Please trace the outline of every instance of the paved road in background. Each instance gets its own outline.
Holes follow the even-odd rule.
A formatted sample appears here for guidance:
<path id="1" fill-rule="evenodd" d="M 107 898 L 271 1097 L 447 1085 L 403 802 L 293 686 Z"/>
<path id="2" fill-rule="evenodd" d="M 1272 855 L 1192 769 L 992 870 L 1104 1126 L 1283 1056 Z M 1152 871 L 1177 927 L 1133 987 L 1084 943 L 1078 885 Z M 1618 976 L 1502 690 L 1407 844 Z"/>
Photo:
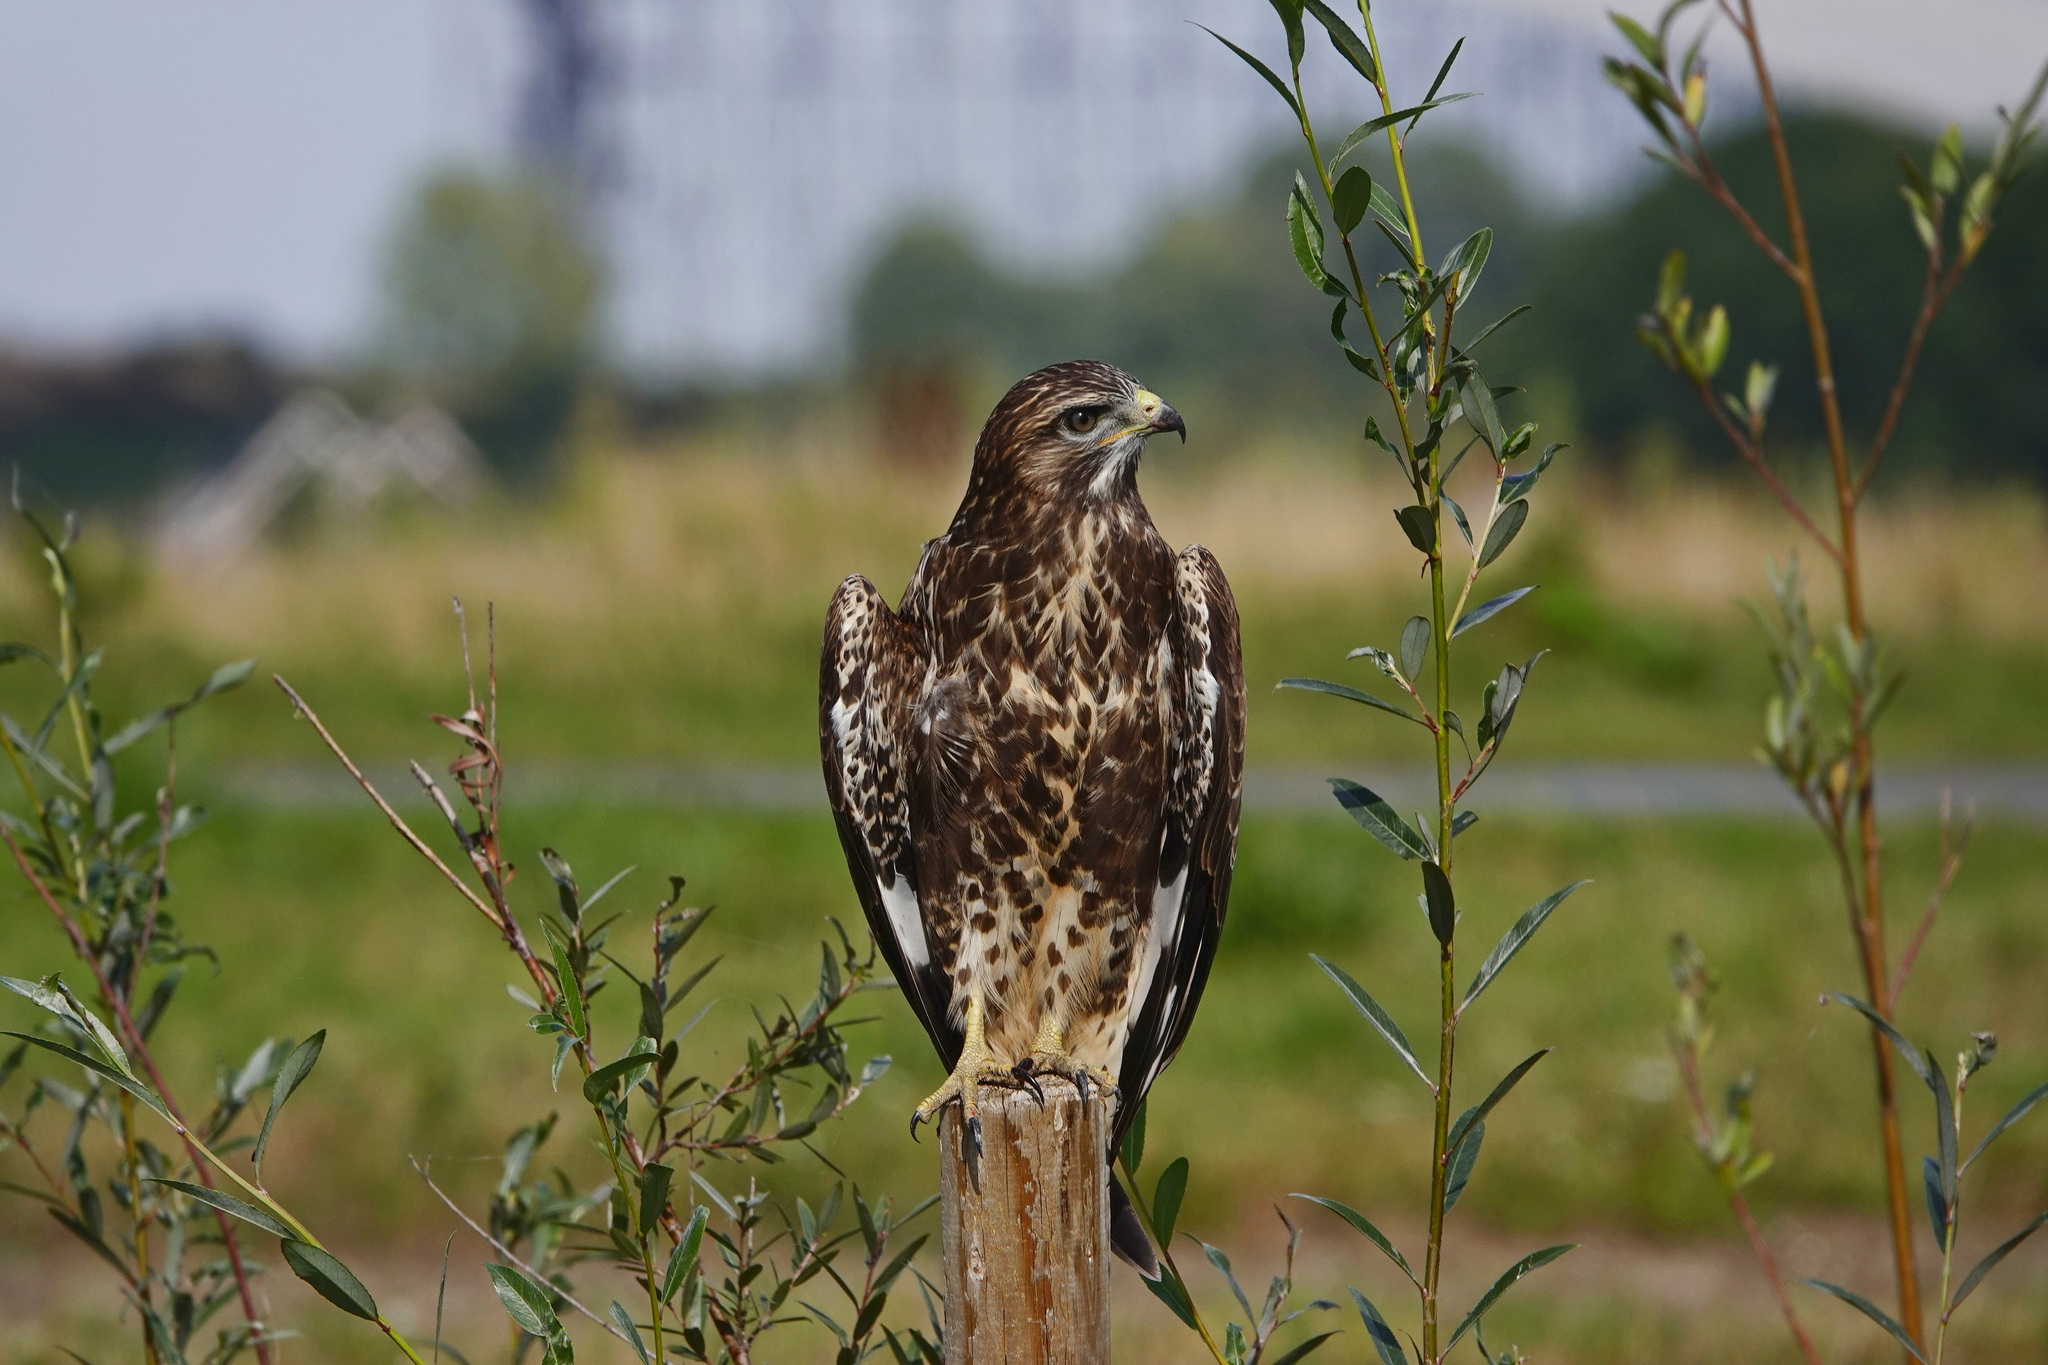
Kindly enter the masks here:
<path id="1" fill-rule="evenodd" d="M 1754 764 L 1498 764 L 1487 773 L 1472 803 L 1478 810 L 1522 814 L 1593 814 L 1626 817 L 1740 815 L 1805 818 L 1776 775 Z M 532 764 L 509 770 L 506 794 L 511 801 L 540 805 L 584 804 L 821 813 L 825 798 L 820 772 L 809 766 L 690 767 L 647 764 Z M 1979 816 L 2048 826 L 2048 764 L 1953 764 L 1886 768 L 1879 775 L 1880 808 L 1892 816 L 1933 818 L 1947 788 L 1959 813 L 1973 807 Z M 1434 779 L 1422 768 L 1365 765 L 1255 769 L 1246 775 L 1245 810 L 1254 813 L 1337 811 L 1325 778 L 1339 773 L 1371 786 L 1399 808 L 1421 808 L 1433 801 Z M 290 765 L 227 769 L 212 794 L 215 801 L 290 809 L 345 809 L 366 800 L 339 768 Z M 407 806 L 424 804 L 425 797 L 402 765 L 372 765 L 369 776 L 389 798 Z"/>

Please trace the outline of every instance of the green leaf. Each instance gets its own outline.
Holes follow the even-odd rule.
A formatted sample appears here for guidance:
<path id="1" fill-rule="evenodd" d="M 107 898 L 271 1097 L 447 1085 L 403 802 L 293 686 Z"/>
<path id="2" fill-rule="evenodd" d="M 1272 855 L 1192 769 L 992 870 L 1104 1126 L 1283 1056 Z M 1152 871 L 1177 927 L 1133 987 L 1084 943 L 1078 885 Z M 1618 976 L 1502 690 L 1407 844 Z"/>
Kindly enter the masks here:
<path id="1" fill-rule="evenodd" d="M 194 1200 L 249 1223 L 266 1232 L 284 1239 L 294 1239 L 297 1235 L 291 1228 L 268 1212 L 233 1196 L 194 1183 L 168 1178 L 143 1177 L 145 1182 L 163 1185 L 176 1190 Z"/>
<path id="2" fill-rule="evenodd" d="M 139 1099 L 168 1123 L 174 1122 L 167 1110 L 148 1087 L 116 1070 L 107 1064 L 69 1047 L 44 1038 L 12 1031 L 0 1030 L 0 1036 L 12 1037 L 60 1056 L 107 1080 Z"/>
<path id="3" fill-rule="evenodd" d="M 1369 1336 L 1383 1365 L 1409 1365 L 1398 1338 L 1374 1305 L 1357 1288 L 1349 1288 L 1367 1328 Z"/>
<path id="4" fill-rule="evenodd" d="M 1502 1078 L 1482 1102 L 1466 1112 L 1453 1126 L 1447 1136 L 1446 1143 L 1447 1150 L 1455 1150 L 1462 1141 L 1466 1130 L 1473 1124 L 1482 1122 L 1529 1070 L 1553 1049 L 1546 1047 L 1526 1058 Z"/>
<path id="5" fill-rule="evenodd" d="M 1469 297 L 1474 288 L 1488 258 L 1493 240 L 1493 230 L 1489 227 L 1482 227 L 1446 256 L 1439 268 L 1439 277 L 1459 276 L 1454 285 L 1459 302 Z"/>
<path id="6" fill-rule="evenodd" d="M 1336 798 L 1358 824 L 1390 850 L 1405 859 L 1422 859 L 1428 857 L 1428 849 L 1421 836 L 1383 799 L 1369 789 L 1348 779 L 1335 778 L 1329 780 Z"/>
<path id="7" fill-rule="evenodd" d="M 661 1301 L 665 1304 L 671 1301 L 681 1287 L 689 1271 L 695 1266 L 705 1232 L 709 1212 L 708 1207 L 700 1205 L 694 1211 L 684 1231 L 683 1237 L 673 1250 L 664 1274 L 661 1290 Z"/>
<path id="8" fill-rule="evenodd" d="M 1468 988 L 1459 1007 L 1460 1013 L 1472 1003 L 1528 941 L 1563 900 L 1587 883 L 1589 879 L 1581 879 L 1553 893 L 1526 911 L 1502 937 L 1484 960 Z"/>
<path id="9" fill-rule="evenodd" d="M 1451 883 L 1439 864 L 1433 860 L 1425 858 L 1422 862 L 1421 869 L 1429 923 L 1440 945 L 1449 946 L 1455 933 L 1456 917 L 1455 900 Z"/>
<path id="10" fill-rule="evenodd" d="M 1133 1174 L 1142 1167 L 1145 1147 L 1146 1122 L 1148 1109 L 1146 1101 L 1141 1100 L 1125 1136 L 1121 1151 L 1122 1162 Z"/>
<path id="11" fill-rule="evenodd" d="M 550 947 L 557 974 L 557 982 L 569 1025 L 575 1039 L 579 1040 L 587 1036 L 587 1024 L 581 983 L 572 965 L 566 946 L 559 933 L 544 916 L 541 927 Z"/>
<path id="12" fill-rule="evenodd" d="M 1462 538 L 1469 548 L 1473 538 L 1470 522 L 1461 505 L 1454 500 L 1448 493 L 1440 494 L 1443 505 L 1450 510 Z"/>
<path id="13" fill-rule="evenodd" d="M 1421 1067 L 1411 1046 L 1402 1031 L 1392 1018 L 1364 988 L 1340 967 L 1318 955 L 1311 954 L 1312 960 L 1334 980 L 1374 1028 L 1418 1077 L 1434 1092 L 1435 1087 Z"/>
<path id="14" fill-rule="evenodd" d="M 1140 1276 L 1141 1283 L 1167 1306 L 1190 1329 L 1199 1330 L 1197 1318 L 1185 1287 L 1171 1267 L 1162 1264 L 1160 1276 L 1156 1280 Z"/>
<path id="15" fill-rule="evenodd" d="M 1562 1244 L 1543 1249 L 1523 1258 L 1508 1269 L 1466 1315 L 1443 1348 L 1445 1356 L 1486 1311 L 1520 1279 L 1576 1248 L 1576 1244 Z"/>
<path id="16" fill-rule="evenodd" d="M 1450 71 L 1461 52 L 1465 38 L 1461 36 L 1454 44 L 1425 94 L 1425 102 L 1434 99 L 1446 80 Z"/>
<path id="17" fill-rule="evenodd" d="M 1203 25 L 1196 26 L 1216 38 L 1265 79 L 1270 86 L 1279 94 L 1299 120 L 1302 116 L 1301 107 L 1284 82 L 1264 63 L 1242 48 Z"/>
<path id="18" fill-rule="evenodd" d="M 1327 1341 L 1341 1333 L 1332 1330 L 1307 1339 L 1273 1360 L 1271 1365 L 1295 1365 Z"/>
<path id="19" fill-rule="evenodd" d="M 326 1250 L 303 1241 L 287 1238 L 281 1242 L 281 1251 L 293 1273 L 336 1307 L 354 1316 L 372 1321 L 379 1321 L 378 1310 L 369 1292 L 348 1268 Z"/>
<path id="20" fill-rule="evenodd" d="M 1535 465 L 1522 474 L 1506 476 L 1502 481 L 1499 498 L 1501 503 L 1510 504 L 1528 496 L 1541 476 L 1549 467 L 1557 452 L 1569 447 L 1562 443 L 1554 443 L 1545 448 Z"/>
<path id="21" fill-rule="evenodd" d="M 1459 393 L 1465 419 L 1474 432 L 1482 438 L 1498 460 L 1505 445 L 1505 432 L 1490 388 L 1476 370 L 1470 370 L 1460 384 Z"/>
<path id="22" fill-rule="evenodd" d="M 643 1365 L 655 1365 L 630 1315 L 616 1299 L 609 1306 L 609 1315 L 636 1354 Z"/>
<path id="23" fill-rule="evenodd" d="M 1474 1121 L 1460 1143 L 1452 1150 L 1444 1198 L 1444 1211 L 1447 1215 L 1455 1206 L 1468 1182 L 1480 1150 L 1485 1132 L 1485 1123 Z"/>
<path id="24" fill-rule="evenodd" d="M 1804 1278 L 1797 1281 L 1832 1295 L 1856 1308 L 1891 1334 L 1912 1357 L 1926 1365 L 1926 1358 L 1913 1340 L 1896 1321 L 1864 1297 L 1838 1285 L 1816 1279 Z"/>
<path id="25" fill-rule="evenodd" d="M 1523 304 L 1512 309 L 1506 314 L 1484 328 L 1475 336 L 1458 348 L 1461 354 L 1470 352 L 1498 329 L 1524 314 L 1533 311 L 1533 305 Z"/>
<path id="26" fill-rule="evenodd" d="M 1286 217 L 1290 243 L 1299 268 L 1317 289 L 1328 292 L 1333 282 L 1322 264 L 1325 245 L 1325 233 L 1302 176 L 1297 172 L 1294 186 L 1289 195 Z"/>
<path id="27" fill-rule="evenodd" d="M 650 1234 L 657 1225 L 668 1202 L 669 1191 L 674 1172 L 670 1166 L 651 1162 L 642 1168 L 640 1180 L 639 1227 L 644 1235 Z"/>
<path id="28" fill-rule="evenodd" d="M 1332 166 L 1339 164 L 1373 135 L 1436 107 L 1474 97 L 1477 92 L 1465 92 L 1429 100 L 1414 106 L 1375 117 L 1358 126 L 1346 137 L 1330 160 Z"/>
<path id="29" fill-rule="evenodd" d="M 1296 1192 L 1292 1197 L 1300 1198 L 1319 1205 L 1337 1214 L 1381 1250 L 1403 1273 L 1413 1283 L 1420 1283 L 1403 1255 L 1381 1231 L 1360 1213 L 1339 1201 Z"/>
<path id="30" fill-rule="evenodd" d="M 1924 1157 L 1923 1162 L 1923 1187 L 1931 1228 L 1938 1248 L 1947 1250 L 1951 1230 L 1948 1225 L 1949 1211 L 1942 1189 L 1940 1164 L 1935 1157 Z"/>
<path id="31" fill-rule="evenodd" d="M 585 1081 L 582 1089 L 586 1100 L 592 1103 L 611 1091 L 620 1078 L 653 1065 L 659 1058 L 659 1051 L 636 1051 L 594 1070 Z"/>
<path id="32" fill-rule="evenodd" d="M 1170 1246 L 1179 1209 L 1183 1199 L 1189 1172 L 1188 1158 L 1180 1157 L 1171 1162 L 1161 1174 L 1155 1188 L 1152 1212 L 1154 1228 L 1162 1251 Z"/>
<path id="33" fill-rule="evenodd" d="M 1498 614 L 1535 590 L 1535 584 L 1496 597 L 1473 608 L 1460 617 L 1450 632 L 1452 638 Z"/>
<path id="34" fill-rule="evenodd" d="M 1348 235 L 1363 221 L 1370 209 L 1373 184 L 1370 174 L 1362 167 L 1355 166 L 1346 170 L 1335 183 L 1333 194 L 1333 215 L 1340 234 Z"/>
<path id="35" fill-rule="evenodd" d="M 273 1126 L 286 1101 L 311 1071 L 324 1045 L 325 1033 L 323 1028 L 307 1038 L 288 1055 L 272 1085 L 270 1103 L 252 1154 L 252 1167 L 260 1175 L 261 1166 Z"/>
<path id="36" fill-rule="evenodd" d="M 2048 1097 L 2048 1083 L 2044 1083 L 2024 1097 L 1995 1124 L 1961 1164 L 1959 1170 L 1966 1170 L 1990 1145 L 1993 1141 L 2040 1102 Z"/>
<path id="37" fill-rule="evenodd" d="M 1977 1286 L 1987 1274 L 2013 1250 L 2048 1221 L 2048 1211 L 2038 1215 L 2013 1236 L 1989 1253 L 1966 1276 L 1953 1296 L 1948 1310 L 1951 1314 Z"/>
<path id="38" fill-rule="evenodd" d="M 562 1334 L 563 1328 L 552 1307 L 549 1295 L 521 1272 L 511 1267 L 493 1263 L 485 1266 L 501 1302 L 516 1325 L 530 1335 L 546 1338 Z"/>
<path id="39" fill-rule="evenodd" d="M 1340 697 L 1373 707 L 1418 724 L 1423 724 L 1420 718 L 1402 707 L 1372 694 L 1340 684 L 1310 678 L 1283 678 L 1276 686 L 1280 688 L 1316 692 Z"/>
<path id="40" fill-rule="evenodd" d="M 1418 677 L 1421 668 L 1426 659 L 1431 640 L 1432 624 L 1428 618 L 1417 615 L 1408 619 L 1403 628 L 1399 648 L 1401 668 L 1404 676 L 1412 680 Z"/>
<path id="41" fill-rule="evenodd" d="M 1611 13 L 1610 18 L 1619 31 L 1653 68 L 1663 65 L 1663 57 L 1657 40 L 1637 21 L 1618 13 Z"/>
<path id="42" fill-rule="evenodd" d="M 1366 80 L 1376 86 L 1379 82 L 1376 64 L 1368 47 L 1354 30 L 1322 0 L 1304 0 L 1304 8 L 1326 29 L 1333 47 Z"/>
<path id="43" fill-rule="evenodd" d="M 1426 555 L 1434 555 L 1436 551 L 1436 525 L 1427 508 L 1419 505 L 1410 505 L 1397 510 L 1395 514 L 1403 532 L 1414 547 Z"/>
<path id="44" fill-rule="evenodd" d="M 1521 499 L 1510 502 L 1500 510 L 1486 538 L 1479 560 L 1480 568 L 1488 566 L 1508 548 L 1527 520 L 1529 504 Z"/>

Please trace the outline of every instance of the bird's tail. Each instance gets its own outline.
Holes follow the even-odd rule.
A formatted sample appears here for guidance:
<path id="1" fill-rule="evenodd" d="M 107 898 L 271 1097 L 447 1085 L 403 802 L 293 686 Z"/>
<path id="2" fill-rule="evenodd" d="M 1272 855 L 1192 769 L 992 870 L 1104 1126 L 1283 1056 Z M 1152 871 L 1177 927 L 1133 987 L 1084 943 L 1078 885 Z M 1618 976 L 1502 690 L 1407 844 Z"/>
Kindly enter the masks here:
<path id="1" fill-rule="evenodd" d="M 1151 1241 L 1122 1185 L 1112 1170 L 1109 1180 L 1110 1192 L 1110 1236 L 1112 1247 L 1116 1254 L 1148 1279 L 1158 1280 L 1160 1269 Z"/>

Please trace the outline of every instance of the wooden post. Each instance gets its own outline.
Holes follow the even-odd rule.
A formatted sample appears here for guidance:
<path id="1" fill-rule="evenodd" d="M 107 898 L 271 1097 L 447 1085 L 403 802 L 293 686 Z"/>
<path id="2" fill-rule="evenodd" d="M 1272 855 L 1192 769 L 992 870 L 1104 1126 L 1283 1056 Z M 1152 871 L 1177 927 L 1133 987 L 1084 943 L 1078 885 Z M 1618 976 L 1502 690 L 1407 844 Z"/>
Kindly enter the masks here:
<path id="1" fill-rule="evenodd" d="M 1099 1092 L 1084 1101 L 1064 1079 L 1043 1078 L 1044 1104 L 1028 1091 L 985 1089 L 979 1094 L 983 1141 L 977 1191 L 964 1150 L 958 1106 L 948 1106 L 940 1122 L 946 1365 L 1101 1365 L 1109 1360 L 1109 1221 L 1107 1148 L 1111 1111 Z"/>

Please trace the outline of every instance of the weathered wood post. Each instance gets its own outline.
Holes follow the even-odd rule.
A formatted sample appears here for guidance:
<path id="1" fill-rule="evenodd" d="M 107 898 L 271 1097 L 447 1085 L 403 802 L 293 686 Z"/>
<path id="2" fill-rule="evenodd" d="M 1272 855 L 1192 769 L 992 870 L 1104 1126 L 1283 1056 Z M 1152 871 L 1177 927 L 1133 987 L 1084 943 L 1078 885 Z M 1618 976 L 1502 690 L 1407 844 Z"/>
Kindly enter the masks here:
<path id="1" fill-rule="evenodd" d="M 1109 1172 L 1105 1155 L 1112 1120 L 1110 1106 L 1098 1092 L 1085 1101 L 1064 1079 L 1044 1078 L 1042 1104 L 1030 1091 L 983 1089 L 979 1100 L 984 1143 L 977 1190 L 962 1144 L 963 1127 L 957 1106 L 948 1106 L 941 1122 L 941 1180 L 947 1365 L 1101 1365 L 1109 1360 Z"/>

